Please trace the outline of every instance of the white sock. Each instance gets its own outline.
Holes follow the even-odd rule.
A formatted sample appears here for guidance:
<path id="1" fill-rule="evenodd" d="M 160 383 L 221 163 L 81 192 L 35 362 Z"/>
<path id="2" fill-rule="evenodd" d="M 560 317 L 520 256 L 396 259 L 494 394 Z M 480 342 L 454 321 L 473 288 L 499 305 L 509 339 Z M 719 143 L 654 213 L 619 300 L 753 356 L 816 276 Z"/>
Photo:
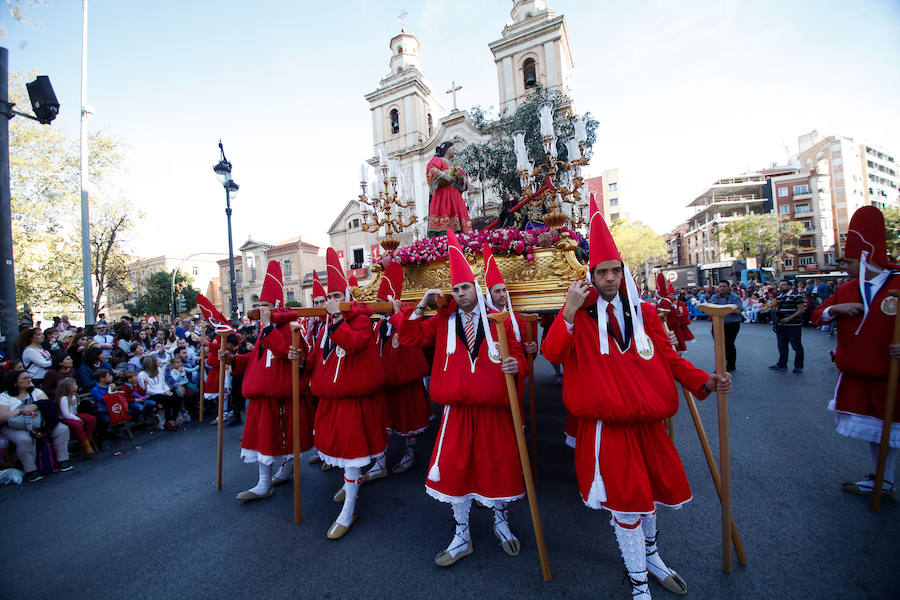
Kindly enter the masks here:
<path id="1" fill-rule="evenodd" d="M 341 525 L 350 526 L 355 512 L 355 507 L 361 480 L 361 469 L 358 467 L 347 467 L 344 471 L 344 480 L 345 500 L 341 512 L 335 521 Z"/>
<path id="2" fill-rule="evenodd" d="M 467 545 L 471 538 L 469 528 L 469 514 L 471 503 L 471 499 L 467 499 L 462 501 L 452 503 L 451 506 L 456 524 L 454 536 L 446 550 L 451 556 L 456 557 L 466 549 Z"/>
<path id="3" fill-rule="evenodd" d="M 648 577 L 644 535 L 640 526 L 641 516 L 613 512 L 611 521 L 614 531 L 634 593 L 633 598 L 644 600 L 651 598 L 647 581 Z"/>
<path id="4" fill-rule="evenodd" d="M 386 470 L 386 454 L 382 454 L 382 455 L 376 458 L 373 465 L 367 472 L 367 474 L 372 475 L 377 475 Z"/>
<path id="5" fill-rule="evenodd" d="M 493 508 L 494 524 L 503 539 L 508 540 L 517 539 L 515 535 L 511 532 L 509 522 L 508 507 L 508 503 L 506 503 L 500 508 Z"/>
<path id="6" fill-rule="evenodd" d="M 268 465 L 258 461 L 259 475 L 259 480 L 256 486 L 248 490 L 258 495 L 266 494 L 271 486 L 272 477 L 272 465 Z"/>
<path id="7" fill-rule="evenodd" d="M 661 580 L 676 572 L 668 567 L 661 558 L 657 546 L 657 538 L 658 534 L 656 520 L 656 513 L 642 517 L 641 524 L 642 529 L 645 540 L 645 545 L 646 561 L 648 570 Z"/>
<path id="8" fill-rule="evenodd" d="M 293 471 L 293 457 L 288 457 L 290 458 L 285 459 L 277 472 L 274 477 L 274 479 L 281 480 L 286 480 L 291 478 Z"/>

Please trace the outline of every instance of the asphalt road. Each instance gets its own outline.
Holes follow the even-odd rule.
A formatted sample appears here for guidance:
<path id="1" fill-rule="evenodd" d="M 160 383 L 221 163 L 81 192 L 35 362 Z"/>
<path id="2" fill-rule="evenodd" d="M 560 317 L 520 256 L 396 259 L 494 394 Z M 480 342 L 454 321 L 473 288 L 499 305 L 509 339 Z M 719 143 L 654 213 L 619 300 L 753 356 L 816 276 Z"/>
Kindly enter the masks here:
<path id="1" fill-rule="evenodd" d="M 0 525 L 5 552 L 0 583 L 1 598 L 275 598 L 630 598 L 630 588 L 623 583 L 623 566 L 606 513 L 584 508 L 575 485 L 571 451 L 563 445 L 562 428 L 565 417 L 549 365 L 542 358 L 538 362 L 539 501 L 554 579 L 543 584 L 526 501 L 514 503 L 510 519 L 523 544 L 520 557 L 505 556 L 492 533 L 490 511 L 474 508 L 471 520 L 475 552 L 450 569 L 435 567 L 433 557 L 448 544 L 453 532 L 450 509 L 424 494 L 425 467 L 435 438 L 436 421 L 418 446 L 419 463 L 413 470 L 364 485 L 358 504 L 359 520 L 345 538 L 333 542 L 324 535 L 340 509 L 330 498 L 341 485 L 340 470 L 326 472 L 302 462 L 303 523 L 293 525 L 290 486 L 278 488 L 274 498 L 242 504 L 233 497 L 256 482 L 256 466 L 239 463 L 239 429 L 225 429 L 224 490 L 215 491 L 216 429 L 206 424 L 192 424 L 180 432 L 144 433 L 95 457 L 77 457 L 75 471 L 49 477 L 40 483 L 0 488 Z M 825 406 L 833 391 L 837 373 L 827 356 L 834 340 L 812 329 L 803 331 L 808 365 L 803 375 L 770 372 L 767 366 L 775 361 L 775 337 L 767 325 L 744 326 L 738 338 L 738 361 L 730 407 L 734 513 L 750 562 L 725 575 L 721 570 L 720 509 L 687 407 L 676 416 L 675 438 L 695 496 L 681 511 L 659 510 L 660 548 L 665 561 L 684 576 L 692 598 L 900 598 L 900 559 L 896 556 L 900 511 L 897 501 L 885 501 L 880 514 L 870 512 L 866 498 L 841 493 L 839 484 L 871 472 L 868 445 L 836 435 Z M 694 323 L 697 339 L 685 356 L 707 370 L 714 365 L 708 323 Z M 718 448 L 715 400 L 700 403 L 713 448 Z M 395 439 L 389 453 L 389 464 L 397 462 L 402 448 Z M 676 597 L 653 583 L 651 591 L 656 598 Z"/>

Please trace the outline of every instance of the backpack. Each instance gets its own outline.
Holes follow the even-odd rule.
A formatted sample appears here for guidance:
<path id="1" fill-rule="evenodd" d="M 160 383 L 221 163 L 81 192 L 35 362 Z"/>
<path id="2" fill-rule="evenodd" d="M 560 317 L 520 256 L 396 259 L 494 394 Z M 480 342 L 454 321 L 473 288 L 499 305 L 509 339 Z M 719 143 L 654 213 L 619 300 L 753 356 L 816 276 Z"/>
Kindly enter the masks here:
<path id="1" fill-rule="evenodd" d="M 52 444 L 47 441 L 37 441 L 38 447 L 36 459 L 37 468 L 42 475 L 48 475 L 57 472 L 55 452 Z"/>

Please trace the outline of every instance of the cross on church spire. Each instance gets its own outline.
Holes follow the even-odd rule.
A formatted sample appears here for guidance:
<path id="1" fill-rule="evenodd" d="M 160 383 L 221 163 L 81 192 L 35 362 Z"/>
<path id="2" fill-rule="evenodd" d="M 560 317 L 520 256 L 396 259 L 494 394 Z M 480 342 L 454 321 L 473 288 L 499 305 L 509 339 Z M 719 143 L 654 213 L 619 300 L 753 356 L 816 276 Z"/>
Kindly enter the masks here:
<path id="1" fill-rule="evenodd" d="M 404 8 L 400 13 L 398 17 L 401 25 L 401 31 L 405 33 L 405 18 L 407 17 L 408 13 Z"/>
<path id="2" fill-rule="evenodd" d="M 462 86 L 457 85 L 453 80 L 450 89 L 445 92 L 448 94 L 452 94 L 453 98 L 453 111 L 457 111 L 457 99 L 456 92 L 462 89 Z"/>

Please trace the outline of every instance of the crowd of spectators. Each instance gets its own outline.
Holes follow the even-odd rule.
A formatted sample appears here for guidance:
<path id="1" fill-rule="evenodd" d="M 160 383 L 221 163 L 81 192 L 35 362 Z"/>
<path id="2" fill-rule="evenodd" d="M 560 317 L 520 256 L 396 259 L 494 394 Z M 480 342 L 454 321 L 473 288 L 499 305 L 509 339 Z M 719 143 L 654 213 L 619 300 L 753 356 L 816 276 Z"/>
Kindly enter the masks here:
<path id="1" fill-rule="evenodd" d="M 131 424 L 143 424 L 160 430 L 177 431 L 181 424 L 197 418 L 201 399 L 199 394 L 201 346 L 208 346 L 212 331 L 204 331 L 199 319 L 185 319 L 173 325 L 162 322 L 144 322 L 125 317 L 111 325 L 100 317 L 91 335 L 83 328 L 74 326 L 65 315 L 54 319 L 52 327 L 26 327 L 21 329 L 18 341 L 21 360 L 0 362 L 0 438 L 0 442 L 14 445 L 29 481 L 37 481 L 43 478 L 36 462 L 45 440 L 55 449 L 56 471 L 69 471 L 68 448 L 70 438 L 76 439 L 86 454 L 103 450 L 111 439 L 121 435 L 111 424 L 108 402 L 111 394 L 126 403 Z M 215 395 L 206 402 L 214 403 Z"/>

